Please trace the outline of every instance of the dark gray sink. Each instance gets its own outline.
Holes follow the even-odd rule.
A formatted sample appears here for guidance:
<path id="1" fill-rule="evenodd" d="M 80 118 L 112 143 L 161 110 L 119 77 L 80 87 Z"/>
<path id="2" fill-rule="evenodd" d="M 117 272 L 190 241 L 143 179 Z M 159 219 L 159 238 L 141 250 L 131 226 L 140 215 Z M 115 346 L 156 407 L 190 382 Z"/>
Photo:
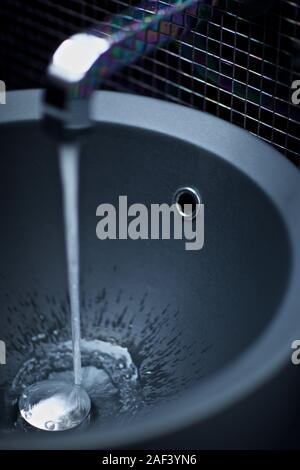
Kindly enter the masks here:
<path id="1" fill-rule="evenodd" d="M 90 424 L 75 432 L 63 434 L 30 432 L 18 422 L 12 383 L 22 364 L 47 350 L 47 345 L 67 340 L 70 336 L 60 188 L 55 142 L 44 133 L 40 121 L 40 91 L 8 93 L 6 105 L 0 106 L 0 338 L 7 344 L 7 364 L 0 366 L 1 408 L 5 411 L 0 419 L 0 447 L 108 447 L 148 445 L 154 439 L 185 429 L 181 437 L 190 429 L 205 434 L 205 426 L 210 423 L 211 442 L 198 445 L 219 446 L 223 434 L 225 442 L 231 431 L 229 418 L 214 428 L 211 420 L 232 408 L 247 395 L 252 396 L 290 364 L 291 342 L 300 338 L 299 288 L 300 276 L 300 173 L 274 149 L 242 130 L 207 114 L 151 99 L 107 92 L 96 93 L 94 101 L 95 130 L 85 137 L 81 162 L 81 262 L 83 331 L 85 339 L 109 340 L 127 348 L 138 370 L 140 393 L 143 406 L 130 417 L 119 419 L 119 408 L 115 404 L 109 414 L 109 393 L 105 396 L 105 420 L 101 421 L 101 409 Z M 201 251 L 186 251 L 182 240 L 121 240 L 99 241 L 96 236 L 96 207 L 103 202 L 117 204 L 119 195 L 127 195 L 129 203 L 171 203 L 177 190 L 186 186 L 197 189 L 205 206 L 205 244 Z M 248 416 L 256 415 L 251 442 L 244 440 L 244 446 L 259 447 L 256 430 L 263 426 L 255 400 L 248 408 Z M 271 395 L 266 407 L 273 420 L 285 412 Z M 186 446 L 197 444 L 191 439 Z"/>

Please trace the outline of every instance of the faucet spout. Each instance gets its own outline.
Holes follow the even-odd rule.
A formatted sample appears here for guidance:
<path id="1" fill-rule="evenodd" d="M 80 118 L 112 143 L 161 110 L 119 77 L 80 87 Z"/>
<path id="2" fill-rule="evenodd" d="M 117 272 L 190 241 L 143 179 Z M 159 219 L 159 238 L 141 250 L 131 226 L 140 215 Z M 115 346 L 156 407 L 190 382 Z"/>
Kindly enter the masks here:
<path id="1" fill-rule="evenodd" d="M 189 28 L 189 19 L 191 15 L 197 18 L 197 9 L 200 3 L 205 4 L 207 0 L 172 0 L 167 7 L 158 0 L 146 0 L 138 7 L 130 7 L 130 10 L 114 16 L 107 21 L 102 23 L 98 28 L 75 34 L 64 41 L 55 52 L 47 71 L 47 83 L 44 101 L 44 113 L 46 118 L 60 128 L 70 130 L 81 130 L 89 128 L 92 124 L 90 112 L 90 99 L 94 90 L 97 89 L 102 80 L 111 75 L 119 69 L 135 62 L 138 58 L 165 43 L 175 38 L 180 38 Z"/>

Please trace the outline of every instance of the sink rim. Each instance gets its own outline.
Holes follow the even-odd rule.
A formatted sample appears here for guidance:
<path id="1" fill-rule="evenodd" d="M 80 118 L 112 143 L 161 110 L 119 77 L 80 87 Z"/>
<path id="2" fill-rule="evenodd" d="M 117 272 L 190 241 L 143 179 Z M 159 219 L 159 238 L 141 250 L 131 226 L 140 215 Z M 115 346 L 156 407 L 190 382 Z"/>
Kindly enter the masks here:
<path id="1" fill-rule="evenodd" d="M 96 92 L 93 101 L 93 114 L 96 121 L 137 127 L 165 134 L 205 149 L 231 164 L 250 178 L 267 194 L 280 214 L 290 240 L 292 259 L 290 282 L 271 324 L 247 349 L 244 353 L 221 370 L 211 375 L 209 379 L 185 392 L 183 397 L 174 403 L 156 407 L 147 419 L 115 428 L 111 425 L 101 438 L 92 429 L 78 435 L 74 434 L 61 440 L 59 436 L 42 436 L 38 439 L 23 437 L 16 442 L 6 440 L 0 443 L 0 447 L 24 448 L 30 446 L 41 447 L 44 441 L 47 448 L 86 447 L 105 447 L 135 443 L 168 431 L 172 431 L 204 419 L 236 402 L 264 383 L 282 367 L 291 355 L 290 345 L 300 332 L 300 322 L 298 308 L 298 290 L 297 279 L 300 279 L 300 217 L 300 172 L 278 152 L 269 145 L 239 128 L 208 114 L 171 103 L 144 97 L 112 92 Z M 7 92 L 7 104 L 0 106 L 0 123 L 41 119 L 41 90 Z M 222 141 L 222 156 L 218 147 Z"/>

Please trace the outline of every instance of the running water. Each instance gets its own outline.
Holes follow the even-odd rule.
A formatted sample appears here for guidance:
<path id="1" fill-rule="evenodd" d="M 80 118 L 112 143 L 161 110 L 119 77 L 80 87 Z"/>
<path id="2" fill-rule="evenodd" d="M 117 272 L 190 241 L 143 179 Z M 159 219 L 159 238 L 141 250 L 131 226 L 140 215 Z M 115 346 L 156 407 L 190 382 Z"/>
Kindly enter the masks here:
<path id="1" fill-rule="evenodd" d="M 76 141 L 69 143 L 64 143 L 59 146 L 59 160 L 62 185 L 64 228 L 66 249 L 67 261 L 68 281 L 70 302 L 73 354 L 73 361 L 74 379 L 75 385 L 81 385 L 82 378 L 80 341 L 81 341 L 80 307 L 79 270 L 80 263 L 79 260 L 79 209 L 78 205 L 79 197 L 79 160 L 80 148 Z"/>
<path id="2" fill-rule="evenodd" d="M 21 415 L 28 423 L 37 428 L 49 431 L 67 430 L 77 426 L 83 422 L 89 414 L 91 406 L 90 398 L 86 392 L 81 386 L 82 378 L 81 355 L 80 293 L 79 284 L 79 209 L 78 205 L 79 197 L 79 146 L 75 141 L 71 143 L 62 143 L 59 147 L 59 161 L 62 185 L 62 191 L 65 239 L 67 259 L 68 280 L 71 315 L 72 341 L 72 352 L 74 379 L 66 382 L 66 377 L 61 377 L 57 380 L 53 380 L 49 377 L 45 380 L 35 382 L 23 391 L 19 400 L 19 407 Z"/>

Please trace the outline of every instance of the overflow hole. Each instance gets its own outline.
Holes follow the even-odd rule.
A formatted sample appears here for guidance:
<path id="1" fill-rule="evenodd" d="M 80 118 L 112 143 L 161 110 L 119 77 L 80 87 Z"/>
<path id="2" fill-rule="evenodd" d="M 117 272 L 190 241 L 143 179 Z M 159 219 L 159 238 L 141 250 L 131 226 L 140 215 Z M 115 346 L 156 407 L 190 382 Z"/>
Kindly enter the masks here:
<path id="1" fill-rule="evenodd" d="M 197 215 L 199 208 L 200 203 L 201 205 L 201 199 L 199 193 L 194 189 L 190 187 L 184 187 L 177 190 L 174 196 L 174 203 L 181 217 L 193 219 Z"/>

